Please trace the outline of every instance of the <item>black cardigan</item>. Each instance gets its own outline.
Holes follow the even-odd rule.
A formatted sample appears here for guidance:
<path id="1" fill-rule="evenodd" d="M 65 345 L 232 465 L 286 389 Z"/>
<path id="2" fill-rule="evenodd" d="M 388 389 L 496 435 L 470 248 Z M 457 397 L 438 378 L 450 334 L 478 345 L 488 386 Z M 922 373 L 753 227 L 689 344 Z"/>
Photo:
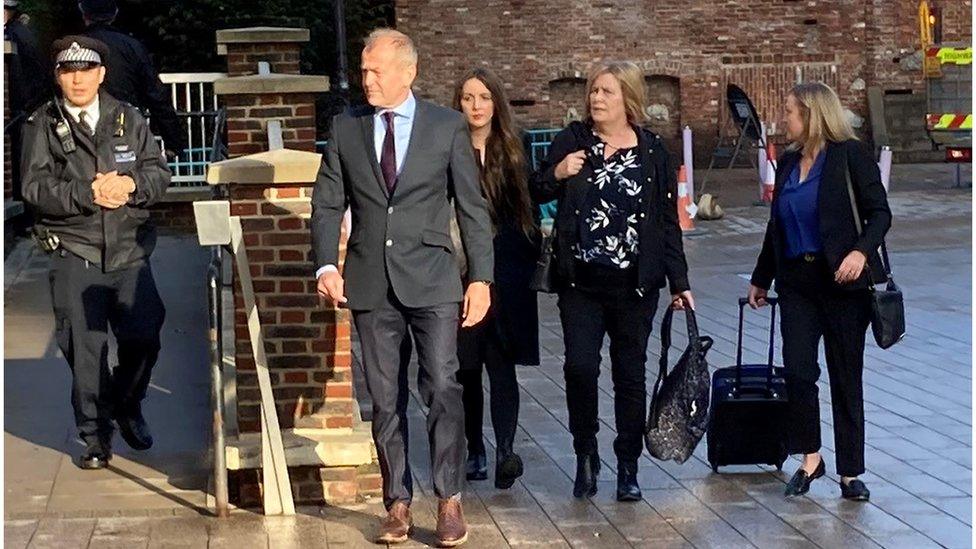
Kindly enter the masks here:
<path id="1" fill-rule="evenodd" d="M 635 127 L 638 138 L 643 187 L 641 198 L 644 205 L 640 215 L 637 292 L 641 294 L 653 289 L 662 288 L 667 280 L 673 295 L 690 289 L 677 212 L 677 181 L 668 154 L 660 137 L 646 129 Z M 593 155 L 591 147 L 597 142 L 590 126 L 580 122 L 574 122 L 555 136 L 546 158 L 530 179 L 530 189 L 534 201 L 539 204 L 558 199 L 554 230 L 556 236 L 554 242 L 557 289 L 575 286 L 575 261 L 572 250 L 579 240 L 578 227 L 579 207 L 592 185 L 595 164 L 588 159 L 579 173 L 559 182 L 554 175 L 556 165 L 569 154 L 582 149 Z"/>
<path id="2" fill-rule="evenodd" d="M 870 149 L 860 141 L 850 140 L 843 142 L 827 144 L 825 162 L 822 173 L 818 199 L 820 231 L 824 255 L 832 273 L 836 271 L 847 255 L 854 250 L 861 251 L 868 259 L 867 267 L 859 279 L 839 287 L 847 289 L 866 289 L 871 281 L 880 282 L 884 280 L 884 273 L 878 250 L 891 224 L 891 214 L 878 168 Z M 788 151 L 779 158 L 770 217 L 761 250 L 751 280 L 751 284 L 768 290 L 783 267 L 785 246 L 775 213 L 780 192 L 789 174 L 800 160 L 801 154 L 797 151 Z M 864 229 L 860 232 L 856 227 L 847 187 L 846 170 L 850 173 L 853 190 Z"/>

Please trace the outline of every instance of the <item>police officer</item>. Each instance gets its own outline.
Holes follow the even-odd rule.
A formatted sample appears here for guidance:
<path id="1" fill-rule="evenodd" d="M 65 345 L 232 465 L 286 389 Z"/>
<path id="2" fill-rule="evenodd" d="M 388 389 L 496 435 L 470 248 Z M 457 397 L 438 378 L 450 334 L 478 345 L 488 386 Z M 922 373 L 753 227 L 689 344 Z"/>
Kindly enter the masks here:
<path id="1" fill-rule="evenodd" d="M 186 148 L 186 132 L 172 105 L 169 91 L 161 82 L 148 52 L 144 45 L 131 36 L 122 32 L 113 26 L 118 13 L 118 8 L 115 0 L 80 0 L 79 5 L 86 27 L 84 35 L 100 41 L 108 47 L 108 53 L 104 61 L 107 73 L 103 88 L 118 99 L 129 103 L 150 113 L 152 127 L 163 140 L 167 156 L 173 158 Z"/>
<path id="2" fill-rule="evenodd" d="M 77 427 L 87 447 L 80 459 L 80 468 L 89 469 L 106 468 L 110 457 L 114 419 L 126 444 L 137 450 L 149 449 L 153 442 L 140 408 L 160 346 L 159 336 L 165 314 L 148 261 L 157 239 L 146 209 L 164 194 L 171 175 L 147 124 L 137 109 L 99 89 L 107 70 L 102 64 L 108 50 L 101 42 L 84 36 L 69 36 L 54 42 L 56 80 L 61 94 L 36 110 L 25 123 L 22 168 L 25 200 L 34 207 L 38 217 L 35 233 L 42 248 L 52 253 L 50 278 L 58 344 L 74 374 L 71 397 Z M 118 365 L 110 372 L 108 361 L 108 328 L 118 341 Z"/>

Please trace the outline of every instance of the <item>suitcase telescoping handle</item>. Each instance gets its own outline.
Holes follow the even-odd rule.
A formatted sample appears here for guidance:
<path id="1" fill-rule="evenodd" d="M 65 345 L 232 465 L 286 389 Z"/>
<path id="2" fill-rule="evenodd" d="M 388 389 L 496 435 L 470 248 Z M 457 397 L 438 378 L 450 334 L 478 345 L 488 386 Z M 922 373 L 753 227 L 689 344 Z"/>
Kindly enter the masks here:
<path id="1" fill-rule="evenodd" d="M 745 306 L 749 304 L 748 298 L 740 297 L 738 301 L 739 307 L 737 345 L 736 362 L 736 376 L 735 380 L 734 393 L 738 393 L 741 382 L 742 359 L 743 347 L 744 313 Z M 772 392 L 773 388 L 772 379 L 774 356 L 776 308 L 779 300 L 775 297 L 766 297 L 765 300 L 771 307 L 770 333 L 769 337 L 768 356 L 768 363 L 766 385 L 767 392 Z"/>

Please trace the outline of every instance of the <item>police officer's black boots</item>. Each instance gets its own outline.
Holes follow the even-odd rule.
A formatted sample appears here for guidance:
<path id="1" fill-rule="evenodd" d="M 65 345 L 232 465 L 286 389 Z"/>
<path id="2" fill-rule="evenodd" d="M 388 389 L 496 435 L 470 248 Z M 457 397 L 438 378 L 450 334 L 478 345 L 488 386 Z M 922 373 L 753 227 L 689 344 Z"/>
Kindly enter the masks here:
<path id="1" fill-rule="evenodd" d="M 88 470 L 103 469 L 107 467 L 112 456 L 110 446 L 106 443 L 96 441 L 94 442 L 88 442 L 86 449 L 79 458 L 79 468 Z"/>
<path id="2" fill-rule="evenodd" d="M 136 405 L 116 414 L 116 421 L 118 425 L 120 434 L 125 442 L 134 450 L 147 450 L 152 446 L 153 440 L 146 422 L 141 411 L 141 406 Z"/>

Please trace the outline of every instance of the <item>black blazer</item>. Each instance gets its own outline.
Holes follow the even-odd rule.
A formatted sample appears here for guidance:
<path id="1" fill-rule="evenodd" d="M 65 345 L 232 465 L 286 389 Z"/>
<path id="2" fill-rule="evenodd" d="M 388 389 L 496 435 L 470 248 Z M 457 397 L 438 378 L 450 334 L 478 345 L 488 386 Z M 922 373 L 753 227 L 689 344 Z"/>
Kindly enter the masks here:
<path id="1" fill-rule="evenodd" d="M 861 141 L 849 140 L 844 142 L 827 144 L 818 200 L 820 231 L 824 254 L 832 272 L 836 271 L 846 256 L 853 250 L 861 251 L 868 259 L 867 267 L 859 279 L 842 287 L 848 289 L 866 289 L 871 279 L 877 282 L 885 280 L 878 250 L 891 224 L 891 214 L 878 168 L 870 149 Z M 751 279 L 751 284 L 768 290 L 782 267 L 785 256 L 785 244 L 775 214 L 780 191 L 789 175 L 801 158 L 800 152 L 790 151 L 781 156 L 778 162 L 771 212 L 762 248 Z M 845 171 L 849 170 L 851 181 L 864 230 L 857 230 L 851 207 Z"/>
<path id="2" fill-rule="evenodd" d="M 648 130 L 636 127 L 643 185 L 642 197 L 644 209 L 640 214 L 638 262 L 638 293 L 662 288 L 667 280 L 672 294 L 690 289 L 677 211 L 677 179 L 666 149 L 659 136 Z M 573 247 L 579 240 L 578 227 L 579 207 L 592 185 L 595 164 L 588 159 L 578 174 L 563 181 L 557 181 L 554 174 L 556 165 L 568 154 L 582 149 L 590 152 L 596 140 L 589 125 L 579 122 L 574 122 L 555 136 L 546 158 L 530 179 L 530 189 L 534 201 L 541 204 L 558 199 L 554 230 L 556 237 L 554 241 L 557 288 L 573 287 L 575 281 Z"/>

